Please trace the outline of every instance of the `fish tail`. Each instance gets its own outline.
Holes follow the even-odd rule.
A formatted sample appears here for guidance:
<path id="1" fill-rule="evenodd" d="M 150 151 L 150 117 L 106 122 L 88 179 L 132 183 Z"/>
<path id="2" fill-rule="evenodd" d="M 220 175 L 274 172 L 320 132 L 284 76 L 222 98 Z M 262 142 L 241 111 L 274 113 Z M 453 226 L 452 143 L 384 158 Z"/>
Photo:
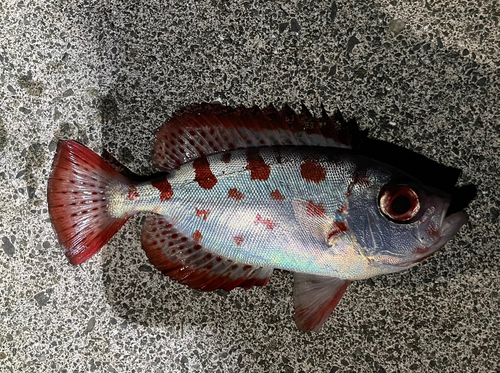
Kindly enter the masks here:
<path id="1" fill-rule="evenodd" d="M 60 140 L 58 145 L 52 168 L 52 172 L 48 182 L 48 206 L 50 217 L 61 245 L 70 263 L 76 265 L 83 263 L 101 249 L 130 217 L 127 213 L 119 217 L 115 217 L 110 214 L 108 207 L 108 190 L 110 185 L 130 185 L 134 184 L 90 149 L 75 141 L 66 141 Z"/>

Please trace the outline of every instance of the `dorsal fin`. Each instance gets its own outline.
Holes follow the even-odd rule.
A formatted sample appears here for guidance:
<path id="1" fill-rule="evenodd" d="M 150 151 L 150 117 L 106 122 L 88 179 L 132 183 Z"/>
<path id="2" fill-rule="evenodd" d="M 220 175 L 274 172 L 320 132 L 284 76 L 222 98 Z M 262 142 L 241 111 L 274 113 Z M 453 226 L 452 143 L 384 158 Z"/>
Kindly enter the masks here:
<path id="1" fill-rule="evenodd" d="M 255 267 L 236 262 L 210 252 L 197 243 L 192 239 L 185 236 L 161 216 L 157 215 L 152 215 L 147 217 L 142 230 L 142 244 L 145 251 L 152 264 L 164 274 L 181 283 L 200 290 L 209 291 L 220 289 L 230 291 L 236 287 L 247 289 L 253 286 L 265 286 L 272 274 L 273 268 L 267 267 Z"/>
<path id="2" fill-rule="evenodd" d="M 243 148 L 265 146 L 296 145 L 351 148 L 353 143 L 360 134 L 353 123 L 346 124 L 339 116 L 328 116 L 324 110 L 321 118 L 316 118 L 303 106 L 301 114 L 297 114 L 287 105 L 280 112 L 271 105 L 264 109 L 256 107 L 248 108 L 243 107 L 233 108 L 217 104 L 199 104 L 188 106 L 174 114 L 156 133 L 156 139 L 153 144 L 153 162 L 157 168 L 163 171 L 169 171 L 181 165 L 194 159 L 216 153 Z"/>

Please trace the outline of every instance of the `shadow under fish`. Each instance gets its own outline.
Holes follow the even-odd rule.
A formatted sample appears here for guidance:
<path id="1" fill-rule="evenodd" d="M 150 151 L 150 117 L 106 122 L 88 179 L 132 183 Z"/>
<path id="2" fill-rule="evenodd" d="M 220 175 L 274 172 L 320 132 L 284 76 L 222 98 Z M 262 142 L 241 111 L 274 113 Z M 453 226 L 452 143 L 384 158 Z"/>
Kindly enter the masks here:
<path id="1" fill-rule="evenodd" d="M 294 272 L 294 300 L 296 324 L 301 331 L 318 331 L 339 302 L 351 281 L 402 271 L 417 264 L 437 251 L 467 222 L 467 215 L 462 210 L 475 195 L 474 186 L 454 188 L 461 171 L 437 163 L 400 147 L 370 139 L 352 122 L 345 122 L 340 115 L 313 117 L 305 107 L 299 115 L 286 106 L 280 112 L 273 108 L 232 108 L 214 104 L 190 105 L 177 113 L 157 131 L 153 147 L 153 163 L 163 174 L 146 178 L 133 174 L 107 153 L 105 160 L 76 141 L 59 141 L 48 186 L 48 201 L 50 216 L 59 240 L 70 262 L 77 265 L 89 259 L 110 239 L 131 216 L 139 212 L 149 212 L 142 229 L 142 245 L 151 263 L 164 274 L 181 283 L 204 291 L 265 286 L 275 268 Z"/>

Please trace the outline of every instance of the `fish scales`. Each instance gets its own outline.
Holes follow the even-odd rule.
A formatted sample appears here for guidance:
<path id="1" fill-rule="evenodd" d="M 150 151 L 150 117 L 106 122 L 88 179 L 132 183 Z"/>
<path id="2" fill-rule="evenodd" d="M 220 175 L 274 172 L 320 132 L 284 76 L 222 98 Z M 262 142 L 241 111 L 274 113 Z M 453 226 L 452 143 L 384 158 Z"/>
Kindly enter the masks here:
<path id="1" fill-rule="evenodd" d="M 449 215 L 450 195 L 424 185 L 409 175 L 389 165 L 357 154 L 350 146 L 355 142 L 355 131 L 337 123 L 333 117 L 314 118 L 306 109 L 299 115 L 287 107 L 279 111 L 273 108 L 233 108 L 206 104 L 191 106 L 174 115 L 155 135 L 153 162 L 166 175 L 143 181 L 119 164 L 120 172 L 86 147 L 74 141 L 59 141 L 48 186 L 49 213 L 60 243 L 71 263 L 76 265 L 85 262 L 110 240 L 130 216 L 140 211 L 150 213 L 144 222 L 141 240 L 148 257 L 155 267 L 170 278 L 194 288 L 207 291 L 222 289 L 229 291 L 237 287 L 265 286 L 275 267 L 294 272 L 294 298 L 295 322 L 301 331 L 318 331 L 336 307 L 351 281 L 405 270 L 417 264 L 436 252 L 467 222 L 467 213 L 460 211 Z"/>
<path id="2" fill-rule="evenodd" d="M 207 157 L 207 165 L 217 181 L 211 188 L 203 188 L 196 180 L 193 162 L 184 165 L 167 177 L 173 192 L 172 197 L 165 201 L 161 200 L 159 190 L 146 183 L 137 186 L 137 196 L 130 201 L 127 186 L 120 186 L 117 193 L 109 200 L 112 206 L 116 205 L 116 217 L 139 211 L 155 212 L 165 216 L 167 220 L 174 221 L 178 229 L 188 237 L 199 231 L 204 237 L 199 241 L 208 250 L 235 260 L 258 266 L 270 266 L 289 270 L 327 275 L 345 276 L 345 268 L 336 268 L 329 257 L 339 255 L 332 249 L 325 250 L 321 244 L 297 227 L 292 200 L 305 198 L 312 203 L 321 206 L 325 214 L 335 217 L 336 221 L 343 222 L 339 209 L 346 203 L 346 194 L 357 166 L 347 157 L 329 152 L 297 147 L 260 148 L 254 153 L 263 158 L 262 168 L 270 167 L 269 176 L 264 179 L 251 179 L 257 171 L 248 167 L 250 156 L 246 150 L 232 151 L 230 163 L 222 161 L 226 154 L 218 154 Z M 314 173 L 304 172 L 303 166 L 320 168 L 320 177 L 314 180 Z M 242 194 L 240 198 L 232 197 L 232 192 Z M 283 198 L 272 198 L 277 191 Z M 201 217 L 199 211 L 206 211 Z M 351 277 L 357 276 L 352 272 Z"/>

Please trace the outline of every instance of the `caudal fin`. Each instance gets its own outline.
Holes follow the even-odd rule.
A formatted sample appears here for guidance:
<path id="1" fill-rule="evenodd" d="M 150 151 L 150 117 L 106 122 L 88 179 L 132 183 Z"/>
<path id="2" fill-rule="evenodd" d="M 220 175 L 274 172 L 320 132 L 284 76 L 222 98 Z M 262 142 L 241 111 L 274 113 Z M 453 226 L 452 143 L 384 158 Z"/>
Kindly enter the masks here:
<path id="1" fill-rule="evenodd" d="M 52 172 L 48 182 L 48 206 L 51 219 L 60 243 L 64 250 L 66 256 L 74 266 L 84 262 L 94 255 L 101 247 L 107 243 L 110 239 L 130 217 L 116 218 L 112 217 L 108 211 L 106 189 L 111 184 L 131 182 L 90 149 L 74 141 L 59 141 L 52 168 Z"/>

